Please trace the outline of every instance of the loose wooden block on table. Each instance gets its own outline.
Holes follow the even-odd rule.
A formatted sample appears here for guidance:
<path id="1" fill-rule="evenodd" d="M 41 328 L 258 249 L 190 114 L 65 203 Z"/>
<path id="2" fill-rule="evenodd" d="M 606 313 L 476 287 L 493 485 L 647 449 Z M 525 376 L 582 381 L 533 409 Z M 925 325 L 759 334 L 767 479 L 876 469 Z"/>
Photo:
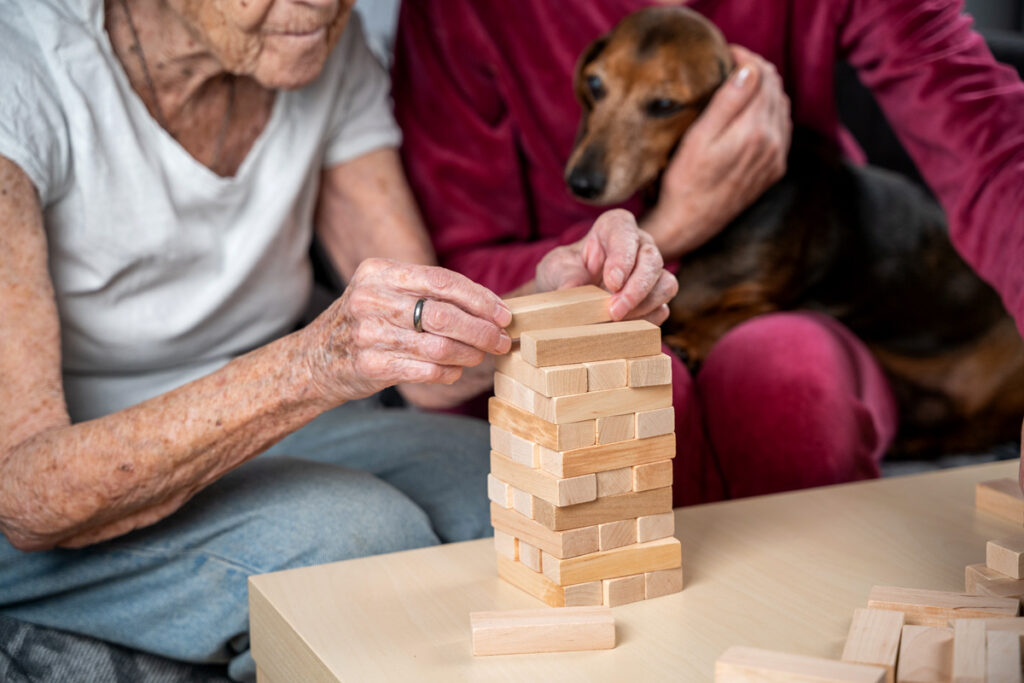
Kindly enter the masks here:
<path id="1" fill-rule="evenodd" d="M 1012 537 L 988 541 L 986 548 L 986 563 L 989 568 L 1015 579 L 1024 579 L 1024 535 L 1018 535 Z"/>
<path id="2" fill-rule="evenodd" d="M 671 486 L 673 482 L 673 469 L 672 460 L 667 460 L 654 463 L 635 466 L 633 472 L 632 490 L 637 491 L 643 491 Z"/>
<path id="3" fill-rule="evenodd" d="M 880 667 L 842 662 L 815 657 L 777 652 L 755 648 L 734 646 L 726 650 L 715 662 L 715 683 L 880 683 L 885 680 L 885 670 Z"/>
<path id="4" fill-rule="evenodd" d="M 496 451 L 518 463 L 530 467 L 539 467 L 539 447 L 534 443 L 493 424 L 490 427 L 490 441 L 492 450 Z"/>
<path id="5" fill-rule="evenodd" d="M 599 550 L 608 550 L 637 543 L 637 525 L 635 519 L 627 519 L 598 525 L 599 543 Z"/>
<path id="6" fill-rule="evenodd" d="M 674 433 L 655 437 L 561 451 L 542 446 L 538 450 L 541 468 L 556 476 L 565 477 L 616 470 L 663 460 L 674 458 L 676 454 L 676 443 Z"/>
<path id="7" fill-rule="evenodd" d="M 1024 495 L 1021 490 L 1017 479 L 1006 478 L 977 483 L 975 491 L 975 504 L 977 508 L 1024 526 Z"/>
<path id="8" fill-rule="evenodd" d="M 654 355 L 660 352 L 661 346 L 660 328 L 646 321 L 636 320 L 584 326 L 564 327 L 525 332 L 521 337 L 520 352 L 523 360 L 536 367 L 582 363 L 616 359 L 626 359 Z"/>
<path id="9" fill-rule="evenodd" d="M 675 518 L 674 513 L 669 512 L 659 514 L 639 516 L 637 519 L 637 538 L 638 542 L 646 542 L 672 536 L 675 530 Z"/>
<path id="10" fill-rule="evenodd" d="M 634 388 L 630 387 L 548 398 L 540 395 L 524 387 L 525 391 L 533 392 L 530 403 L 534 406 L 531 412 L 538 417 L 558 425 L 621 415 L 638 411 L 646 411 L 672 406 L 672 389 L 670 385 Z"/>
<path id="11" fill-rule="evenodd" d="M 474 655 L 514 654 L 609 649 L 615 647 L 615 629 L 614 620 L 610 610 L 603 607 L 571 607 L 555 609 L 522 610 L 499 612 L 475 612 L 470 614 Z"/>
<path id="12" fill-rule="evenodd" d="M 553 451 L 570 451 L 595 445 L 596 431 L 595 421 L 591 420 L 570 424 L 554 424 L 516 407 L 495 397 L 490 397 L 488 404 L 488 415 L 490 423 L 523 438 L 534 442 Z"/>
<path id="13" fill-rule="evenodd" d="M 632 359 L 627 360 L 628 386 L 638 387 L 671 384 L 672 379 L 671 370 L 671 358 L 664 353 L 652 356 Z"/>
<path id="14" fill-rule="evenodd" d="M 855 610 L 841 659 L 846 662 L 880 666 L 886 669 L 886 683 L 894 683 L 897 657 L 904 620 L 904 613 L 894 611 L 859 608 Z"/>
<path id="15" fill-rule="evenodd" d="M 587 380 L 589 392 L 627 387 L 627 359 L 614 359 L 609 360 L 583 363 L 587 371 Z"/>
<path id="16" fill-rule="evenodd" d="M 972 595 L 939 591 L 885 586 L 876 586 L 871 589 L 868 602 L 868 608 L 902 611 L 906 616 L 906 624 L 913 625 L 943 627 L 952 619 L 965 618 L 998 617 L 1007 617 L 1016 616 L 1020 606 L 1019 601 L 1011 598 Z"/>
<path id="17" fill-rule="evenodd" d="M 512 378 L 543 396 L 552 397 L 564 395 L 586 393 L 588 389 L 587 368 L 580 364 L 565 365 L 540 368 L 535 367 L 523 360 L 519 350 L 515 349 L 504 355 L 495 357 L 496 370 Z"/>
<path id="18" fill-rule="evenodd" d="M 1021 683 L 1022 679 L 1021 654 L 1021 639 L 1017 634 L 1006 631 L 992 631 L 987 633 L 987 647 L 986 670 L 987 681 L 991 683 Z"/>
<path id="19" fill-rule="evenodd" d="M 672 491 L 670 486 L 665 488 L 606 497 L 589 502 L 567 507 L 559 507 L 539 498 L 534 499 L 534 518 L 540 523 L 552 530 L 558 531 L 600 524 L 629 518 L 671 512 L 672 508 Z"/>
<path id="20" fill-rule="evenodd" d="M 557 506 L 570 506 L 597 499 L 597 484 L 596 475 L 592 474 L 566 478 L 556 477 L 542 470 L 525 467 L 492 450 L 490 460 L 492 475 L 514 487 Z"/>
<path id="21" fill-rule="evenodd" d="M 966 593 L 1006 598 L 1014 598 L 1020 600 L 1024 595 L 1024 580 L 1014 579 L 988 568 L 985 564 L 976 564 L 965 567 L 965 589 Z"/>
<path id="22" fill-rule="evenodd" d="M 545 555 L 542 561 L 542 570 L 545 576 L 553 582 L 563 586 L 609 578 L 614 578 L 664 569 L 673 569 L 681 566 L 681 549 L 679 541 L 673 537 L 641 544 L 637 544 L 568 559 L 560 559 Z"/>
<path id="23" fill-rule="evenodd" d="M 603 579 L 603 602 L 605 606 L 612 607 L 640 601 L 645 599 L 645 582 L 643 573 L 631 576 Z"/>
<path id="24" fill-rule="evenodd" d="M 635 434 L 637 439 L 643 439 L 673 433 L 675 426 L 675 409 L 669 407 L 648 411 L 636 412 Z"/>
<path id="25" fill-rule="evenodd" d="M 953 628 L 910 625 L 905 625 L 902 633 L 897 671 L 897 683 L 949 683 L 952 675 L 953 641 Z"/>
<path id="26" fill-rule="evenodd" d="M 633 473 L 633 468 L 628 467 L 618 469 L 605 471 L 596 473 L 597 487 L 597 494 L 599 498 L 625 494 L 632 491 Z"/>
<path id="27" fill-rule="evenodd" d="M 983 620 L 969 619 L 954 620 L 953 660 L 952 667 L 953 683 L 985 683 L 986 675 L 986 630 Z"/>
<path id="28" fill-rule="evenodd" d="M 491 521 L 495 529 L 520 538 L 549 554 L 561 559 L 597 552 L 600 548 L 599 541 L 599 526 L 593 526 L 563 531 L 553 531 L 514 510 L 507 510 L 491 504 Z"/>
<path id="29" fill-rule="evenodd" d="M 680 592 L 683 587 L 683 570 L 681 568 L 654 571 L 645 573 L 645 599 L 650 599 Z"/>
<path id="30" fill-rule="evenodd" d="M 596 419 L 597 439 L 597 444 L 602 445 L 630 440 L 634 438 L 635 430 L 635 414 L 629 414 L 627 415 L 622 415 L 599 418 Z"/>
<path id="31" fill-rule="evenodd" d="M 514 339 L 520 337 L 523 332 L 530 330 L 569 326 L 576 326 L 611 321 L 608 304 L 611 295 L 606 291 L 591 285 L 506 299 L 504 303 L 512 313 L 512 321 L 505 331 Z"/>

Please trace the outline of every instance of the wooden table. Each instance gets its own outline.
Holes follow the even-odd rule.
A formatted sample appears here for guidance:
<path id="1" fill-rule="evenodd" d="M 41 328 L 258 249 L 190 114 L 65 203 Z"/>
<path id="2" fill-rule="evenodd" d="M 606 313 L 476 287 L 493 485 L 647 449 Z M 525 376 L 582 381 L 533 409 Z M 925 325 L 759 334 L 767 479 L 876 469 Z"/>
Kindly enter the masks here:
<path id="1" fill-rule="evenodd" d="M 869 589 L 876 584 L 963 591 L 965 565 L 985 561 L 985 541 L 1019 531 L 1013 524 L 974 509 L 975 482 L 1017 475 L 1017 461 L 1012 461 L 681 509 L 676 510 L 676 534 L 682 542 L 685 583 L 683 593 L 615 608 L 618 645 L 610 651 L 473 658 L 471 654 L 469 612 L 539 607 L 539 602 L 496 577 L 493 543 L 488 539 L 255 576 L 250 580 L 252 651 L 264 681 L 478 680 L 541 681 L 711 681 L 715 659 L 730 645 L 746 645 L 839 658 L 854 609 L 866 605 Z"/>

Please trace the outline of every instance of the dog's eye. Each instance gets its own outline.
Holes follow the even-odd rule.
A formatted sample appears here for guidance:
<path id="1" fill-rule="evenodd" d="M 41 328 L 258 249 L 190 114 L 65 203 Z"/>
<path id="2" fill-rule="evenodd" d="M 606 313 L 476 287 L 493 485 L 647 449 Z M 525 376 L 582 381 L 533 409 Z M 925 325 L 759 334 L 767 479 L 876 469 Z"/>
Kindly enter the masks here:
<path id="1" fill-rule="evenodd" d="M 586 77 L 586 86 L 591 96 L 594 101 L 600 100 L 605 94 L 605 89 L 601 79 L 598 75 L 591 74 Z"/>
<path id="2" fill-rule="evenodd" d="M 646 106 L 646 111 L 649 116 L 661 118 L 670 116 L 677 113 L 682 110 L 684 106 L 682 102 L 667 98 L 658 98 L 648 102 Z"/>

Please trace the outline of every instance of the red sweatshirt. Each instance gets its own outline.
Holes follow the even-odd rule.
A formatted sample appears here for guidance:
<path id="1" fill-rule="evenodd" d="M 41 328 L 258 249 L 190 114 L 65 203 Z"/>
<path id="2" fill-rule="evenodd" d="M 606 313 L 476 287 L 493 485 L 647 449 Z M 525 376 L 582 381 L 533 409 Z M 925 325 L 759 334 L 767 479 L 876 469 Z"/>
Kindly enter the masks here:
<path id="1" fill-rule="evenodd" d="M 602 209 L 576 202 L 561 179 L 581 113 L 571 88 L 574 61 L 586 45 L 632 11 L 652 3 L 641 0 L 516 0 L 407 0 L 401 9 L 393 77 L 396 113 L 405 135 L 403 158 L 442 263 L 503 294 L 533 277 L 537 261 L 553 247 L 580 239 Z M 717 23 L 729 42 L 745 46 L 774 63 L 783 77 L 795 122 L 845 143 L 835 104 L 834 63 L 843 58 L 856 68 L 862 82 L 873 92 L 900 139 L 949 215 L 952 240 L 967 261 L 1000 292 L 1009 311 L 1024 332 L 1024 85 L 1013 70 L 996 62 L 956 0 L 693 0 L 688 5 Z M 625 206 L 637 212 L 641 207 L 636 199 Z"/>

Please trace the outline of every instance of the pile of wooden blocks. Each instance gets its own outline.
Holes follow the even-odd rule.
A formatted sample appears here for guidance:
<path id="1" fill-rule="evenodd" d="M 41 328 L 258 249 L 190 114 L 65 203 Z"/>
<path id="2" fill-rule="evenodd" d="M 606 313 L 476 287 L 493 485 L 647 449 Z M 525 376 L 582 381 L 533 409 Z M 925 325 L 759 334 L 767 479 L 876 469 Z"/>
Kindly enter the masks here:
<path id="1" fill-rule="evenodd" d="M 985 563 L 968 565 L 965 569 L 965 589 L 968 593 L 1021 600 L 1024 596 L 1024 531 L 1021 535 L 993 540 L 987 543 Z M 976 490 L 976 507 L 983 510 L 1014 522 L 1019 526 L 1024 526 L 1024 497 L 1016 479 L 1002 479 L 978 483 Z"/>
<path id="2" fill-rule="evenodd" d="M 662 353 L 659 327 L 643 321 L 608 322 L 608 293 L 593 286 L 506 300 L 514 316 L 508 334 L 521 340 L 517 349 L 498 359 L 494 397 L 490 398 L 491 466 L 488 487 L 500 576 L 551 606 L 618 605 L 677 592 L 682 589 L 681 548 L 674 534 L 672 503 L 672 460 L 675 450 L 670 358 Z"/>

